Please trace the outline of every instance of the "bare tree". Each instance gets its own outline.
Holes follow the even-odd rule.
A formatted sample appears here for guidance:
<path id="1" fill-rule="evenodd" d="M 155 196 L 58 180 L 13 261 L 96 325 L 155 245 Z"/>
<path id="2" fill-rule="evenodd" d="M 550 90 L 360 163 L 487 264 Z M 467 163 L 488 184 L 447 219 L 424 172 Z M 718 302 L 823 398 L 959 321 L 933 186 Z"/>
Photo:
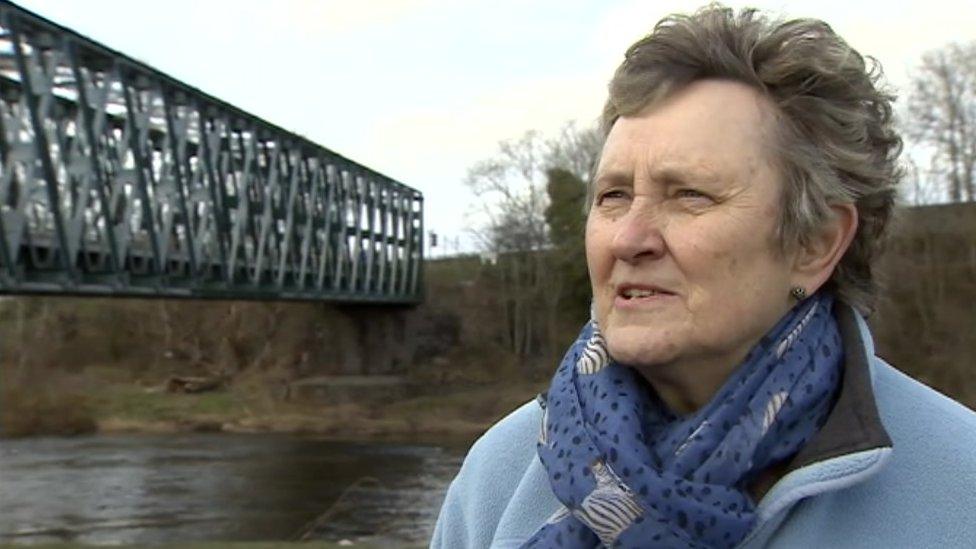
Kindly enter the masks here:
<path id="1" fill-rule="evenodd" d="M 596 128 L 581 129 L 573 122 L 567 122 L 555 138 L 545 139 L 535 130 L 527 131 L 521 138 L 499 142 L 498 155 L 479 162 L 469 169 L 465 182 L 479 199 L 479 212 L 486 221 L 473 230 L 485 250 L 496 253 L 535 250 L 543 249 L 547 244 L 545 212 L 548 202 L 546 190 L 547 172 L 554 168 L 567 170 L 582 181 L 588 181 L 598 161 L 604 138 Z"/>
<path id="2" fill-rule="evenodd" d="M 467 174 L 466 182 L 479 200 L 478 206 L 483 222 L 472 230 L 485 251 L 496 258 L 500 312 L 506 320 L 503 338 L 509 350 L 518 356 L 530 355 L 547 348 L 550 312 L 557 304 L 561 285 L 557 273 L 552 273 L 545 254 L 551 249 L 546 212 L 549 203 L 546 186 L 548 169 L 556 167 L 566 170 L 586 181 L 598 158 L 602 141 L 595 129 L 580 130 L 574 123 L 567 123 L 556 138 L 544 139 L 537 131 L 527 131 L 521 138 L 500 142 L 497 154 L 474 165 Z"/>
<path id="3" fill-rule="evenodd" d="M 907 135 L 916 146 L 916 152 L 929 155 L 929 175 L 939 181 L 951 202 L 976 201 L 976 41 L 965 44 L 952 44 L 924 55 L 920 65 L 912 78 L 908 103 Z"/>
<path id="4" fill-rule="evenodd" d="M 547 151 L 546 164 L 546 169 L 563 169 L 568 171 L 584 182 L 589 181 L 597 165 L 603 146 L 604 138 L 601 132 L 595 127 L 579 128 L 573 120 L 564 125 L 557 137 L 546 142 Z"/>
<path id="5" fill-rule="evenodd" d="M 466 182 L 480 201 L 480 212 L 485 220 L 481 226 L 473 230 L 485 251 L 493 255 L 498 263 L 500 312 L 505 320 L 503 337 L 509 350 L 519 357 L 532 353 L 535 322 L 532 303 L 537 294 L 541 267 L 536 252 L 546 245 L 544 210 L 546 202 L 544 184 L 539 181 L 538 175 L 543 165 L 545 146 L 538 132 L 528 131 L 519 139 L 500 142 L 497 156 L 478 163 L 468 171 Z"/>
<path id="6" fill-rule="evenodd" d="M 465 182 L 480 200 L 479 208 L 486 221 L 474 231 L 485 249 L 497 253 L 527 251 L 541 248 L 545 243 L 545 223 L 542 214 L 545 207 L 545 195 L 544 184 L 538 181 L 538 175 L 543 166 L 544 144 L 537 131 L 528 131 L 520 139 L 500 142 L 497 156 L 479 162 L 469 169 Z"/>

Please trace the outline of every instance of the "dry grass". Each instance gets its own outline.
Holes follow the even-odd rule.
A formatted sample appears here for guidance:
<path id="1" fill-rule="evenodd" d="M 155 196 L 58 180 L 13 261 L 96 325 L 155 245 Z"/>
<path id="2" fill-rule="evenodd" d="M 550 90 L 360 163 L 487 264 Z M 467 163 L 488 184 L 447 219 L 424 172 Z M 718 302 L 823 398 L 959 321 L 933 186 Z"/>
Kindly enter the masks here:
<path id="1" fill-rule="evenodd" d="M 64 372 L 18 368 L 4 376 L 0 388 L 0 437 L 19 437 L 31 435 L 76 435 L 94 432 L 97 428 L 94 410 L 90 397 L 78 388 L 76 376 Z"/>
<path id="2" fill-rule="evenodd" d="M 544 383 L 521 382 L 505 383 L 435 383 L 422 394 L 380 401 L 352 401 L 332 402 L 284 397 L 276 382 L 280 376 L 273 372 L 256 372 L 239 377 L 227 390 L 198 394 L 172 394 L 164 392 L 160 383 L 150 384 L 130 376 L 121 375 L 117 368 L 93 368 L 71 373 L 56 369 L 38 370 L 7 368 L 4 373 L 3 400 L 0 404 L 0 435 L 8 437 L 35 435 L 73 435 L 95 432 L 163 432 L 186 431 L 271 432 L 309 433 L 341 439 L 459 441 L 473 440 L 503 415 L 530 399 L 544 387 Z"/>

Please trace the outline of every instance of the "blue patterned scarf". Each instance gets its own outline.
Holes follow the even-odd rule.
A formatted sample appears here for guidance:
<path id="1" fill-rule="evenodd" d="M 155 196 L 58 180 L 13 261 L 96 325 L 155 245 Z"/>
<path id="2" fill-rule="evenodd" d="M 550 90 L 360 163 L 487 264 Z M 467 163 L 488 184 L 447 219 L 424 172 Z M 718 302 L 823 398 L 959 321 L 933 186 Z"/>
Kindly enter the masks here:
<path id="1" fill-rule="evenodd" d="M 549 387 L 538 454 L 547 471 L 552 489 L 563 506 L 523 547 L 623 547 L 700 548 L 734 547 L 750 532 L 756 519 L 755 505 L 746 490 L 757 474 L 795 454 L 820 429 L 828 414 L 837 388 L 843 352 L 829 294 L 819 293 L 796 305 L 753 349 L 707 405 L 683 418 L 671 413 L 634 370 L 611 361 L 596 322 L 591 320 L 566 354 Z"/>

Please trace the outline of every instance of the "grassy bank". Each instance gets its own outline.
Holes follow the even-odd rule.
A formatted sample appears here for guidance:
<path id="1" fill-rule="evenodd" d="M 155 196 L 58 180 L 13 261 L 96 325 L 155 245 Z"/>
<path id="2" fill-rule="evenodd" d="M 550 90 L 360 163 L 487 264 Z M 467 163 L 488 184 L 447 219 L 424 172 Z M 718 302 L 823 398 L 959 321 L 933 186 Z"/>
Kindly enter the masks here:
<path id="1" fill-rule="evenodd" d="M 74 373 L 57 370 L 16 370 L 5 378 L 0 405 L 0 424 L 4 436 L 13 437 L 36 435 L 71 435 L 98 432 L 176 432 L 180 431 L 271 432 L 306 433 L 343 439 L 409 440 L 413 441 L 472 440 L 504 414 L 532 397 L 542 387 L 537 383 L 520 383 L 438 384 L 436 392 L 395 398 L 332 401 L 289 396 L 272 373 L 244 376 L 223 390 L 197 394 L 165 393 L 161 380 L 128 376 L 119 368 L 91 368 Z"/>

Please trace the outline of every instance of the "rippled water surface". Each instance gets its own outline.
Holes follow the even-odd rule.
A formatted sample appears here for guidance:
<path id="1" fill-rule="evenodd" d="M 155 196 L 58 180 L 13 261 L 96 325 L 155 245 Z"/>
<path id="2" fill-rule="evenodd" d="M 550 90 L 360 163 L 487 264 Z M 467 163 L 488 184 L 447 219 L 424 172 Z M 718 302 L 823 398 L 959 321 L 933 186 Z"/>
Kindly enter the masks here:
<path id="1" fill-rule="evenodd" d="M 310 530 L 315 538 L 332 540 L 372 536 L 417 543 L 428 539 L 444 492 L 461 461 L 463 449 L 395 444 L 342 443 L 279 435 L 188 434 L 157 436 L 102 436 L 78 438 L 49 438 L 0 441 L 0 542 L 33 543 L 70 540 L 86 543 L 147 543 L 214 540 L 288 540 Z"/>

